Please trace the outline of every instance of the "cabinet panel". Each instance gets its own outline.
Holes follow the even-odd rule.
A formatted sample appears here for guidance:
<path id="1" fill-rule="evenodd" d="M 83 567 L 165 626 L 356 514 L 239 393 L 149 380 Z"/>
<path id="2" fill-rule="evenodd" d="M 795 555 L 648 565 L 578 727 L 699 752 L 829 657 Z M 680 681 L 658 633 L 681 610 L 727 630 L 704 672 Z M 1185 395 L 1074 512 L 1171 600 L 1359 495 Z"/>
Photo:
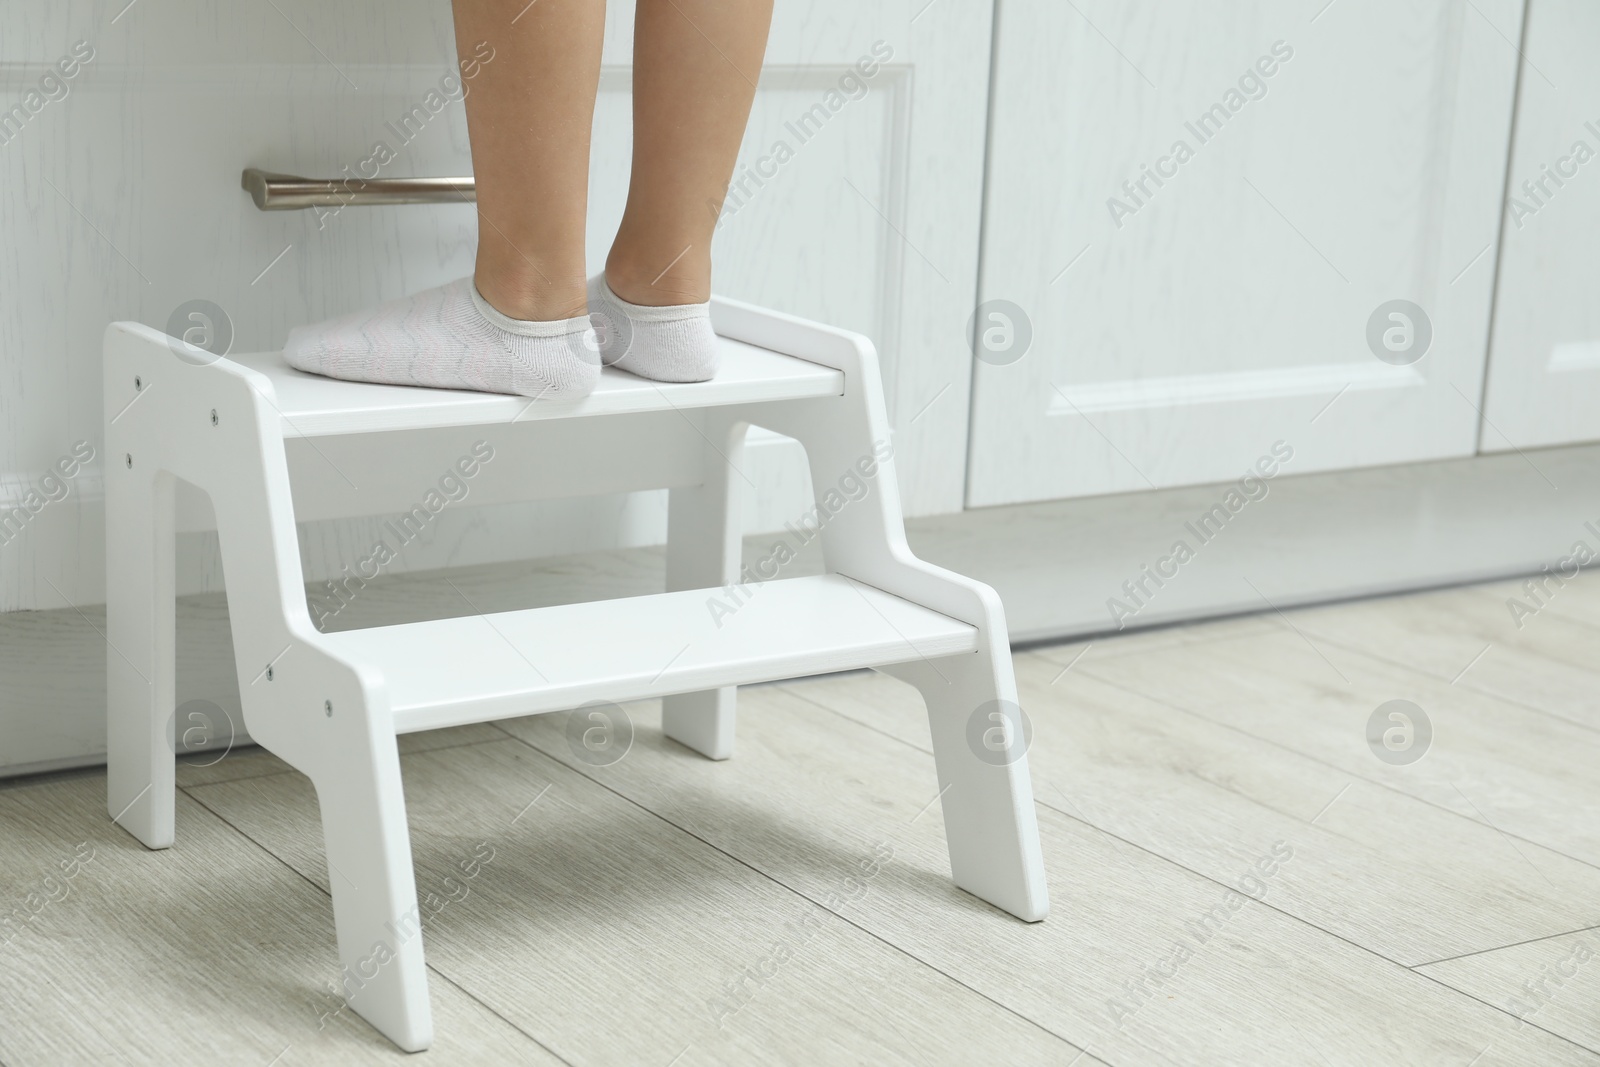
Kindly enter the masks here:
<path id="1" fill-rule="evenodd" d="M 0 125 L 0 517 L 9 515 L 78 442 L 99 450 L 101 332 L 111 319 L 135 319 L 163 329 L 179 306 L 201 298 L 227 312 L 237 352 L 279 347 L 289 328 L 469 274 L 475 241 L 474 211 L 467 204 L 347 208 L 333 214 L 256 212 L 238 182 L 245 165 L 318 177 L 357 170 L 381 141 L 393 155 L 382 176 L 470 174 L 464 113 L 458 98 L 427 104 L 454 64 L 448 3 L 298 0 L 221 8 L 193 1 L 109 5 L 81 2 L 7 5 L 0 15 L 0 111 L 21 102 L 27 118 Z M 961 336 L 976 278 L 991 10 L 987 1 L 914 9 L 897 0 L 812 0 L 778 6 L 768 57 L 729 203 L 716 234 L 717 291 L 869 333 L 883 353 L 903 495 L 912 514 L 956 510 L 962 505 L 971 360 Z M 591 498 L 529 512 L 482 511 L 395 565 L 398 570 L 658 542 L 665 533 L 662 495 L 642 494 L 625 500 Z M 101 598 L 98 453 L 53 500 L 0 537 L 0 611 L 92 603 Z M 632 3 L 611 4 L 593 150 L 588 253 L 597 270 L 621 215 L 629 172 Z M 792 446 L 772 439 L 751 452 L 756 521 L 773 530 L 803 511 L 807 489 Z M 313 577 L 332 574 L 371 543 L 366 527 L 352 522 L 308 531 L 305 562 Z M 85 55 L 64 85 L 30 97 L 75 48 Z M 202 562 L 202 587 L 215 587 L 215 568 Z"/>
<path id="2" fill-rule="evenodd" d="M 1600 7 L 1580 0 L 1533 0 L 1529 10 L 1509 179 L 1481 446 L 1488 452 L 1600 439 L 1600 303 L 1596 294 L 1600 255 L 1594 236 L 1600 229 L 1600 69 L 1594 64 L 1593 45 L 1600 37 Z"/>
<path id="3" fill-rule="evenodd" d="M 968 503 L 983 505 L 1235 480 L 1282 441 L 1294 454 L 1280 469 L 1294 473 L 1469 455 L 1474 451 L 1521 11 L 1518 0 L 1463 5 L 1447 0 L 1210 4 L 1194 0 L 1043 4 L 1001 0 L 979 301 L 1006 301 L 1001 318 L 975 315 L 998 351 L 983 350 L 977 364 Z M 1391 320 L 1394 300 L 1421 308 Z"/>

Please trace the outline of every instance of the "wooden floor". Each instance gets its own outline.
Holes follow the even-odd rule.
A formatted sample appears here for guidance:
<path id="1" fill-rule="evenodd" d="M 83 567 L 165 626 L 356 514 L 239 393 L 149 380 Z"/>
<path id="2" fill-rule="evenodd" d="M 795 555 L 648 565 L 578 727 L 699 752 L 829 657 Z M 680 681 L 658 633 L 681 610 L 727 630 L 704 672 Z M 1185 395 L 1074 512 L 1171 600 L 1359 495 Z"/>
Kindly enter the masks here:
<path id="1" fill-rule="evenodd" d="M 561 714 L 402 738 L 419 891 L 438 910 L 425 929 L 437 1041 L 415 1064 L 1001 1064 L 1600 1065 L 1600 576 L 1563 587 L 1517 628 L 1509 583 L 1258 616 L 1018 653 L 1015 667 L 1035 732 L 1029 755 L 1054 908 L 1047 922 L 1027 926 L 950 887 L 926 723 L 913 689 L 871 674 L 744 689 L 736 758 L 715 764 L 661 738 L 656 704 L 630 706 L 637 736 L 625 759 L 600 768 L 576 758 Z M 0 939 L 0 1056 L 6 1066 L 90 1062 L 289 1065 L 397 1062 L 406 1058 L 321 991 L 336 975 L 326 872 L 310 782 L 258 750 L 235 750 L 213 765 L 181 767 L 177 847 L 150 854 L 106 820 L 102 773 L 22 780 L 0 788 Z M 1432 723 L 1426 754 L 1407 765 L 1367 739 L 1373 711 L 1391 699 L 1411 700 Z"/>

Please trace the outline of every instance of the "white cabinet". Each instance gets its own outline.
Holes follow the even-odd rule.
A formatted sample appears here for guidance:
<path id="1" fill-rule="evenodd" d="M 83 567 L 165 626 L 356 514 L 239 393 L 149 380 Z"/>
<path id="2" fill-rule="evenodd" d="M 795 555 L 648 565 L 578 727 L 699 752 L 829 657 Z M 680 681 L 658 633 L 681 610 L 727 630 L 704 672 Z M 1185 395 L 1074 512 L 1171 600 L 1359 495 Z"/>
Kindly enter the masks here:
<path id="1" fill-rule="evenodd" d="M 1594 237 L 1600 230 L 1600 71 L 1592 55 L 1600 34 L 1600 6 L 1581 0 L 1534 0 L 1529 12 L 1508 187 L 1481 448 L 1486 452 L 1600 440 L 1600 248 Z"/>
<path id="2" fill-rule="evenodd" d="M 1480 397 L 1522 10 L 1520 0 L 1350 0 L 1216 5 L 1202 0 L 1084 0 L 1071 4 L 1002 0 L 998 23 L 980 301 L 1010 301 L 1018 338 L 1031 331 L 1031 348 L 992 353 L 977 363 L 967 503 L 986 505 L 1235 480 L 1282 441 L 1294 454 L 1280 469 L 1296 473 L 1471 455 L 1477 448 Z M 1416 363 L 1382 361 L 1368 345 L 1369 323 L 1380 307 L 1400 299 L 1424 308 L 1432 342 Z M 1004 344 L 1005 323 L 983 315 L 978 329 Z M 1376 332 L 1422 328 L 1381 314 Z"/>
<path id="3" fill-rule="evenodd" d="M 476 224 L 471 206 L 349 207 L 322 219 L 311 212 L 258 213 L 238 184 L 244 166 L 333 178 L 390 149 L 384 177 L 471 173 L 464 117 L 458 100 L 410 127 L 402 123 L 454 67 L 448 3 L 331 4 L 302 0 L 220 9 L 190 0 L 88 14 L 73 6 L 7 4 L 0 13 L 0 111 L 21 100 L 37 111 L 0 130 L 0 513 L 7 513 L 81 441 L 98 448 L 100 332 L 115 318 L 163 327 L 187 300 L 206 299 L 227 312 L 239 352 L 279 347 L 289 328 L 470 273 Z M 716 245 L 718 292 L 868 333 L 880 347 L 907 512 L 957 511 L 962 503 L 970 373 L 962 332 L 976 282 L 991 11 L 988 0 L 947 1 L 922 12 L 897 0 L 806 0 L 778 5 L 765 71 Z M 663 494 L 587 500 L 525 513 L 462 509 L 396 567 L 430 567 L 661 541 L 666 526 Z M 0 611 L 98 603 L 103 555 L 96 462 L 0 547 Z M 593 151 L 588 260 L 598 270 L 621 213 L 629 177 L 632 3 L 611 4 Z M 750 454 L 760 528 L 777 529 L 803 512 L 805 483 L 793 446 L 768 438 Z M 372 527 L 350 522 L 308 530 L 304 556 L 314 576 L 333 575 L 372 544 Z M 72 79 L 36 93 L 63 58 L 75 64 Z M 202 562 L 199 571 L 189 588 L 216 578 Z"/>
<path id="4" fill-rule="evenodd" d="M 1523 0 L 997 0 L 799 0 L 778 5 L 769 57 L 716 248 L 719 292 L 866 332 L 881 348 L 903 499 L 912 516 L 1034 500 L 1056 504 L 939 518 L 961 569 L 1012 568 L 1029 637 L 1086 631 L 1124 580 L 1170 548 L 1169 530 L 1204 512 L 1248 471 L 1336 472 L 1283 491 L 1271 518 L 1196 565 L 1140 622 L 1260 607 L 1235 563 L 1265 566 L 1263 588 L 1303 599 L 1504 573 L 1542 558 L 1573 494 L 1518 504 L 1505 479 L 1528 478 L 1521 456 L 1469 458 L 1486 451 L 1600 439 L 1600 305 L 1592 299 L 1600 222 L 1600 157 L 1574 164 L 1576 141 L 1600 151 L 1600 77 L 1585 51 L 1600 35 L 1600 15 L 1579 0 L 1531 0 L 1514 153 L 1511 149 Z M 245 165 L 322 177 L 358 163 L 451 67 L 449 12 L 444 3 L 332 4 L 295 0 L 215 11 L 193 0 L 87 12 L 73 6 L 12 4 L 0 17 L 0 112 L 22 100 L 29 117 L 0 140 L 0 516 L 39 489 L 48 500 L 19 535 L 0 535 L 0 613 L 0 662 L 14 698 L 0 710 L 0 763 L 93 760 L 105 650 L 91 608 L 102 596 L 99 357 L 103 324 L 124 317 L 163 327 L 183 302 L 206 298 L 228 311 L 239 351 L 275 347 L 292 325 L 458 277 L 470 270 L 475 218 L 467 205 L 348 208 L 333 218 L 255 211 L 237 183 Z M 661 494 L 632 494 L 517 512 L 503 506 L 454 508 L 393 567 L 401 571 L 660 542 L 666 526 Z M 592 170 L 589 260 L 600 264 L 627 190 L 630 3 L 610 7 Z M 776 529 L 800 513 L 806 480 L 792 442 L 768 436 L 746 450 L 755 528 Z M 384 175 L 466 173 L 471 165 L 459 103 L 404 141 Z M 370 548 L 381 518 L 305 523 L 302 552 L 313 578 L 331 577 Z M 180 539 L 185 589 L 217 588 L 208 540 Z M 1538 209 L 1501 220 L 1508 154 L 1513 195 L 1542 182 Z M 1514 537 L 1466 513 L 1478 499 L 1516 514 Z M 1588 457 L 1550 453 L 1538 462 L 1567 487 Z M 1472 551 L 1440 556 L 1438 538 L 1464 530 Z M 65 58 L 79 67 L 62 85 L 41 82 Z M 228 702 L 200 669 L 197 696 Z M 1074 500 L 1128 491 L 1139 500 Z M 1396 300 L 1422 310 L 1390 318 Z"/>
<path id="5" fill-rule="evenodd" d="M 334 215 L 256 211 L 239 183 L 245 166 L 333 178 L 373 156 L 377 140 L 395 153 L 383 177 L 470 173 L 464 113 L 456 100 L 400 134 L 402 123 L 455 66 L 448 2 L 343 3 L 292 0 L 220 7 L 194 0 L 125 4 L 0 4 L 0 112 L 22 102 L 29 116 L 0 133 L 0 516 L 32 498 L 46 503 L 0 540 L 0 768 L 92 762 L 103 749 L 104 646 L 94 605 L 103 600 L 101 334 L 109 321 L 131 318 L 163 329 L 185 301 L 207 299 L 227 312 L 238 353 L 278 347 L 290 327 L 463 276 L 471 271 L 476 222 L 470 205 L 348 207 Z M 988 0 L 946 0 L 925 9 L 896 0 L 800 0 L 778 4 L 768 59 L 716 247 L 718 292 L 866 332 L 880 347 L 903 497 L 910 514 L 959 510 L 962 500 L 971 367 L 962 332 L 976 283 L 992 9 Z M 641 493 L 530 506 L 454 504 L 392 564 L 395 572 L 661 542 L 666 530 L 665 493 Z M 588 261 L 598 270 L 621 212 L 628 179 L 632 3 L 610 4 L 593 154 Z M 745 451 L 758 529 L 776 530 L 805 512 L 807 483 L 793 443 L 770 435 Z M 301 550 L 312 579 L 335 577 L 368 554 L 385 518 L 305 523 Z M 236 708 L 225 650 L 189 641 L 198 625 L 194 603 L 185 606 L 183 695 Z M 180 534 L 180 581 L 185 592 L 220 587 L 212 539 Z M 440 439 L 436 470 L 446 470 L 470 440 Z M 204 529 L 205 507 L 184 508 L 191 529 Z M 63 89 L 55 64 L 65 57 L 77 65 Z M 79 464 L 78 441 L 96 450 L 93 463 Z M 73 49 L 80 40 L 94 51 L 86 62 Z M 203 628 L 220 623 L 212 603 Z"/>

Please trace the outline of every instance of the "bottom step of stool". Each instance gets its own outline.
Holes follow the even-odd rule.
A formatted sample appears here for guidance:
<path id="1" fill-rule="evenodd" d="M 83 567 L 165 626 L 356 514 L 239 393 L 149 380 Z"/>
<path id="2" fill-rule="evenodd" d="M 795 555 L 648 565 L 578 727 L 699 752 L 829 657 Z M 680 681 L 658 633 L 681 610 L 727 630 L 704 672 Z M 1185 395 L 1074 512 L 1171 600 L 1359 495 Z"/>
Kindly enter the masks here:
<path id="1" fill-rule="evenodd" d="M 384 675 L 397 732 L 404 733 L 571 708 L 596 700 L 617 702 L 975 652 L 978 638 L 975 627 L 843 576 L 829 575 L 773 581 L 736 590 L 700 589 L 323 634 L 322 641 L 337 656 L 376 668 Z"/>

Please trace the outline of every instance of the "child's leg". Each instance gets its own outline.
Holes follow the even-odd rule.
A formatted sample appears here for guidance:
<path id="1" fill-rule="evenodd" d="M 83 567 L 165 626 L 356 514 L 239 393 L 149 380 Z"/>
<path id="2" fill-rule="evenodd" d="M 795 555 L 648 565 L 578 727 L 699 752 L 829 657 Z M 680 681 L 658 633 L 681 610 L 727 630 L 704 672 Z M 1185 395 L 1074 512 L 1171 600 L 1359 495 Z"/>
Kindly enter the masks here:
<path id="1" fill-rule="evenodd" d="M 560 399 L 585 395 L 597 380 L 599 358 L 586 309 L 584 246 L 589 147 L 604 24 L 604 0 L 454 0 L 454 13 L 476 183 L 479 232 L 475 279 L 465 279 L 381 307 L 292 332 L 285 353 L 290 363 L 305 370 L 356 380 L 466 388 Z"/>
<path id="2" fill-rule="evenodd" d="M 498 311 L 517 319 L 544 321 L 586 316 L 585 232 L 591 132 L 601 59 L 606 0 L 453 0 L 457 48 L 462 63 L 473 63 L 477 42 L 487 41 L 495 56 L 470 81 L 466 102 L 479 221 L 476 278 L 479 290 Z"/>
<path id="3" fill-rule="evenodd" d="M 591 311 L 601 314 L 606 361 L 646 376 L 668 380 L 699 380 L 715 370 L 715 348 L 705 308 L 711 289 L 711 240 L 748 118 L 764 54 L 772 11 L 772 0 L 637 0 L 633 79 L 634 144 L 631 182 L 625 214 L 602 276 L 591 283 Z"/>

